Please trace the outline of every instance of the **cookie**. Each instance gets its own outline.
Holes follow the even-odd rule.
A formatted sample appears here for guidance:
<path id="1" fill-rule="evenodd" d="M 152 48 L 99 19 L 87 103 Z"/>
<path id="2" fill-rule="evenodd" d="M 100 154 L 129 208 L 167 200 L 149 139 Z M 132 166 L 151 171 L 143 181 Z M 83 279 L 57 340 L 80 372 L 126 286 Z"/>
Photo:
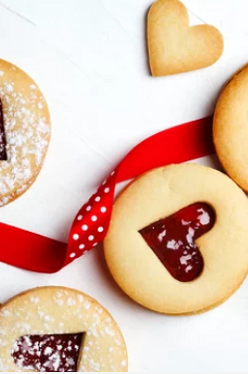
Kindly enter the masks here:
<path id="1" fill-rule="evenodd" d="M 127 354 L 124 340 L 116 323 L 108 312 L 96 301 L 90 297 L 76 290 L 60 287 L 42 287 L 25 292 L 13 298 L 1 306 L 0 311 L 0 372 L 23 372 L 27 371 L 50 372 L 127 372 Z"/>
<path id="2" fill-rule="evenodd" d="M 104 251 L 107 264 L 115 280 L 127 295 L 146 308 L 165 314 L 189 314 L 206 311 L 221 303 L 234 293 L 241 284 L 248 272 L 248 201 L 242 190 L 224 174 L 213 169 L 194 164 L 182 164 L 156 169 L 145 174 L 129 185 L 119 196 L 114 205 L 110 227 L 104 242 Z"/>
<path id="3" fill-rule="evenodd" d="M 0 60 L 0 98 L 1 102 L 0 109 L 0 207 L 14 200 L 26 191 L 30 187 L 37 177 L 41 169 L 48 147 L 50 140 L 50 132 L 51 128 L 49 112 L 45 99 L 40 90 L 33 80 L 24 72 L 14 65 L 4 60 Z"/>
<path id="4" fill-rule="evenodd" d="M 147 27 L 148 48 L 151 72 L 153 76 L 162 76 L 190 71 L 203 68 L 213 64 L 221 57 L 223 50 L 223 38 L 219 31 L 214 27 L 209 25 L 200 25 L 189 27 L 189 16 L 186 8 L 179 0 L 157 0 L 151 7 L 148 14 Z"/>
<path id="5" fill-rule="evenodd" d="M 248 135 L 247 106 L 248 92 L 248 67 L 246 66 L 237 72 L 229 81 L 223 90 L 218 100 L 214 114 L 213 125 L 213 139 L 217 155 L 223 167 L 230 177 L 248 193 L 248 152 L 246 139 Z"/>

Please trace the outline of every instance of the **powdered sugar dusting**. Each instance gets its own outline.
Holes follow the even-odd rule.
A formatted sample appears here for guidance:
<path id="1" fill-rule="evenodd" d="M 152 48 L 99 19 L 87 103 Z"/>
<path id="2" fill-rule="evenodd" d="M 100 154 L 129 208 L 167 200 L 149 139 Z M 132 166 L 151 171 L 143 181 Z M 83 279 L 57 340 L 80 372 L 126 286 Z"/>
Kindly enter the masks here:
<path id="1" fill-rule="evenodd" d="M 38 88 L 32 83 L 31 79 L 18 69 L 10 69 L 8 64 L 0 59 L 0 95 L 3 106 L 3 111 L 4 125 L 6 140 L 7 161 L 0 161 L 0 206 L 4 205 L 23 192 L 28 189 L 39 172 L 48 147 L 50 136 L 50 125 L 45 100 Z M 19 80 L 15 79 L 18 72 Z"/>
<path id="2" fill-rule="evenodd" d="M 198 211 L 200 214 L 198 217 L 199 220 L 202 225 L 206 225 L 209 224 L 210 220 L 210 214 L 209 216 L 208 212 L 204 211 L 204 209 L 198 209 Z"/>

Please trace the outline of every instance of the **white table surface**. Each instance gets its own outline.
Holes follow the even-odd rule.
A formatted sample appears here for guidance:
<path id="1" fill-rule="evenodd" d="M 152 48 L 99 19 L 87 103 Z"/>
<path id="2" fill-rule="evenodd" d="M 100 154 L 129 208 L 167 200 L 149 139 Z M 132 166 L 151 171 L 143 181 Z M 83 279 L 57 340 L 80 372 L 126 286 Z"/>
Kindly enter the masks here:
<path id="1" fill-rule="evenodd" d="M 61 240 L 66 241 L 71 222 L 77 211 L 106 175 L 133 145 L 152 133 L 186 121 L 203 117 L 212 113 L 218 93 L 228 77 L 248 60 L 248 0 L 183 0 L 190 11 L 192 23 L 211 22 L 223 33 L 225 40 L 225 50 L 221 59 L 211 68 L 154 80 L 149 74 L 145 44 L 145 15 L 152 0 L 0 0 L 0 57 L 11 61 L 27 71 L 41 87 L 48 101 L 52 117 L 53 132 L 51 145 L 45 165 L 37 181 L 29 191 L 15 202 L 0 210 L 1 221 Z M 185 373 L 224 372 L 248 372 L 247 350 L 248 346 L 248 280 L 231 299 L 217 309 L 202 315 L 191 317 L 169 317 L 156 314 L 142 308 L 125 296 L 114 283 L 107 270 L 102 253 L 102 248 L 98 247 L 57 274 L 51 275 L 39 275 L 0 264 L 1 282 L 0 302 L 21 291 L 39 285 L 63 285 L 77 288 L 96 298 L 110 311 L 121 327 L 128 347 L 130 372 L 181 372 Z M 213 160 L 206 158 L 200 162 L 211 165 L 215 165 Z"/>

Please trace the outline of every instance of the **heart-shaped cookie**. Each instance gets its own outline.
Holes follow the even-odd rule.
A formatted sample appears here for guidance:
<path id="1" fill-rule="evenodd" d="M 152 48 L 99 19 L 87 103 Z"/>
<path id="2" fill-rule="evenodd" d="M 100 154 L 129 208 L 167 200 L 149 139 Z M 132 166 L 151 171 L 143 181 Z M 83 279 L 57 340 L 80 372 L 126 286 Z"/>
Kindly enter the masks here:
<path id="1" fill-rule="evenodd" d="M 189 27 L 189 18 L 187 10 L 183 4 L 177 0 L 158 0 L 152 5 L 148 14 L 148 24 L 147 28 L 149 57 L 151 70 L 153 76 L 160 76 L 174 74 L 203 68 L 214 64 L 220 57 L 223 51 L 223 38 L 219 31 L 214 27 L 209 25 L 200 25 Z"/>

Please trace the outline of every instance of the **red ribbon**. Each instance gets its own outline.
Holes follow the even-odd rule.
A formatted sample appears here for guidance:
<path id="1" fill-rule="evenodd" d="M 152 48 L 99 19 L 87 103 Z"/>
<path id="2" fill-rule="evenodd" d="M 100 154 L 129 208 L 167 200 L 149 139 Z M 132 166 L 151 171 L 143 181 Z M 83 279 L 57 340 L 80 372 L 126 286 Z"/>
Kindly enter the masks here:
<path id="1" fill-rule="evenodd" d="M 168 129 L 149 137 L 134 148 L 128 154 L 100 187 L 97 191 L 79 211 L 73 223 L 69 237 L 68 245 L 52 239 L 1 223 L 0 228 L 1 242 L 0 261 L 27 270 L 46 273 L 56 272 L 104 240 L 110 221 L 116 184 L 123 181 L 128 180 L 154 168 L 171 164 L 184 162 L 206 156 L 214 153 L 212 138 L 212 118 L 204 118 Z"/>

